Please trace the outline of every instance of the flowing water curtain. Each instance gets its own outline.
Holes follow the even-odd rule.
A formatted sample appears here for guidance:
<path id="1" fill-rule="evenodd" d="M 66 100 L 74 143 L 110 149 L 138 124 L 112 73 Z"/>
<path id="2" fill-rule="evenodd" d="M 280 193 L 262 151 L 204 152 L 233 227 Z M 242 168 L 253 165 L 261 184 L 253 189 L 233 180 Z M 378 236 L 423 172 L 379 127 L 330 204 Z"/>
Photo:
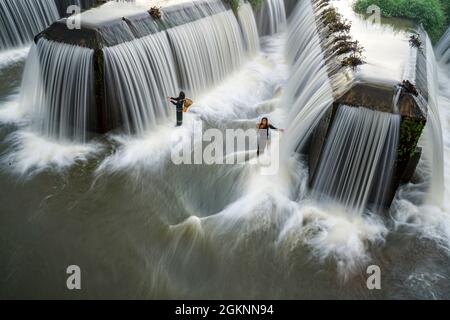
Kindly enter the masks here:
<path id="1" fill-rule="evenodd" d="M 285 9 L 287 18 L 289 19 L 296 6 L 297 6 L 299 1 L 297 0 L 284 0 Z"/>
<path id="2" fill-rule="evenodd" d="M 450 27 L 449 27 L 436 46 L 436 57 L 441 61 L 442 61 L 447 64 L 450 64 Z"/>
<path id="3" fill-rule="evenodd" d="M 0 51 L 3 50 L 28 45 L 38 33 L 42 31 L 52 23 L 61 17 L 67 15 L 67 8 L 72 5 L 76 5 L 82 9 L 86 9 L 90 8 L 96 4 L 98 0 L 0 0 Z"/>
<path id="4" fill-rule="evenodd" d="M 382 204 L 389 190 L 389 185 L 391 181 L 396 158 L 399 138 L 400 115 L 375 111 L 364 108 L 359 108 L 342 105 L 338 110 L 323 152 L 313 184 L 313 194 L 320 202 L 328 199 L 335 200 L 346 208 L 361 214 L 367 208 L 370 202 L 374 204 Z"/>
<path id="5" fill-rule="evenodd" d="M 259 39 L 258 28 L 256 24 L 255 16 L 252 8 L 249 3 L 244 3 L 246 4 L 241 5 L 238 11 L 238 19 L 242 32 L 243 37 L 247 52 L 251 55 L 255 54 L 259 51 L 260 47 Z"/>
<path id="6" fill-rule="evenodd" d="M 36 46 L 33 46 L 25 68 L 21 99 L 21 107 L 32 114 L 34 127 L 45 136 L 55 140 L 84 142 L 88 139 L 87 127 L 88 121 L 95 118 L 88 113 L 95 111 L 88 107 L 93 106 L 93 50 L 46 40 L 41 38 Z"/>
<path id="7" fill-rule="evenodd" d="M 107 105 L 111 112 L 116 112 L 127 134 L 141 134 L 165 119 L 171 110 L 164 96 L 174 94 L 182 89 L 187 91 L 192 97 L 196 97 L 216 84 L 242 65 L 246 53 L 256 53 L 259 47 L 259 39 L 256 30 L 256 24 L 250 4 L 242 5 L 239 23 L 231 10 L 227 11 L 220 0 L 196 1 L 194 6 L 187 6 L 172 12 L 170 6 L 164 13 L 160 23 L 146 17 L 134 18 L 117 26 L 118 30 L 109 31 L 104 28 L 98 29 L 105 40 L 110 39 L 109 35 L 125 35 L 124 43 L 104 49 Z M 173 26 L 166 31 L 156 32 L 162 25 L 166 27 Z M 140 38 L 129 41 L 134 34 Z"/>
<path id="8" fill-rule="evenodd" d="M 426 92 L 426 96 L 420 95 L 415 98 L 417 103 L 424 111 L 427 116 L 427 121 L 424 132 L 420 138 L 419 145 L 423 150 L 420 165 L 421 172 L 426 173 L 423 177 L 428 188 L 428 196 L 426 200 L 435 204 L 440 204 L 442 200 L 444 185 L 444 172 L 443 135 L 438 102 L 439 85 L 438 76 L 438 71 L 436 59 L 431 41 L 425 31 L 419 29 L 420 37 L 423 42 L 422 49 L 417 53 L 424 58 L 417 61 L 424 64 L 423 68 L 418 68 L 416 74 L 416 86 Z"/>
<path id="9" fill-rule="evenodd" d="M 146 32 L 146 27 L 135 21 L 123 21 L 113 30 L 107 25 L 97 29 L 107 45 L 113 45 L 103 49 L 104 62 L 106 107 L 114 119 L 118 119 L 128 134 L 142 133 L 166 118 L 171 110 L 165 99 L 165 95 L 174 95 L 181 89 L 187 90 L 194 98 L 213 86 L 241 66 L 248 51 L 255 50 L 258 42 L 254 18 L 248 10 L 241 16 L 250 20 L 240 26 L 236 17 L 231 10 L 227 11 L 220 1 L 208 0 L 195 5 L 202 9 L 191 16 L 195 21 L 136 39 L 137 31 Z M 47 136 L 61 140 L 70 139 L 78 141 L 85 141 L 90 137 L 87 128 L 96 129 L 96 105 L 93 87 L 93 50 L 57 43 L 41 38 L 33 50 L 26 67 L 22 98 L 22 110 L 33 114 L 35 118 L 34 124 Z M 179 18 L 175 21 L 169 13 L 165 18 L 179 24 Z M 186 19 L 191 9 L 183 9 L 186 15 Z M 212 12 L 219 12 L 212 16 L 202 17 Z M 118 38 L 124 43 L 116 44 Z"/>
<path id="10" fill-rule="evenodd" d="M 169 111 L 165 96 L 179 91 L 176 67 L 166 32 L 162 32 L 112 47 L 104 49 L 105 63 L 105 74 L 107 105 L 113 110 L 119 112 L 118 116 L 122 121 L 125 132 L 129 134 L 142 133 L 157 124 L 158 120 L 166 118 Z"/>
<path id="11" fill-rule="evenodd" d="M 173 48 L 180 74 L 180 85 L 196 97 L 215 85 L 221 80 L 234 71 L 242 64 L 245 53 L 244 45 L 239 25 L 232 11 L 231 10 L 208 17 L 174 28 L 167 30 Z"/>
<path id="12" fill-rule="evenodd" d="M 186 5 L 170 7 L 162 7 L 163 14 L 162 15 L 162 20 L 168 28 L 173 27 L 180 26 L 193 21 L 206 17 L 221 13 L 225 11 L 226 9 L 222 0 L 199 0 L 195 1 L 191 1 Z"/>
<path id="13" fill-rule="evenodd" d="M 198 0 L 193 2 L 190 2 L 186 5 L 171 6 L 163 7 L 161 9 L 162 14 L 160 19 L 153 19 L 147 14 L 138 17 L 134 17 L 127 21 L 128 24 L 137 38 L 142 37 L 171 28 L 183 25 L 205 17 L 211 16 L 222 12 L 226 10 L 223 4 L 222 0 Z"/>
<path id="14" fill-rule="evenodd" d="M 257 23 L 260 36 L 266 36 L 275 34 L 285 30 L 286 26 L 286 12 L 284 0 L 263 0 L 260 8 L 257 9 Z"/>
<path id="15" fill-rule="evenodd" d="M 33 37 L 59 18 L 59 14 L 56 6 L 54 0 L 0 0 L 0 51 L 3 50 L 26 45 L 32 41 Z"/>
<path id="16" fill-rule="evenodd" d="M 427 180 L 429 187 L 428 197 L 426 200 L 439 205 L 443 201 L 444 179 L 444 148 L 443 133 L 438 102 L 437 99 L 439 91 L 438 71 L 436 59 L 431 41 L 428 36 L 424 36 L 424 52 L 426 52 L 426 75 L 420 74 L 417 75 L 418 78 L 425 78 L 428 91 L 427 101 L 419 102 L 427 105 L 427 122 L 424 133 L 419 141 L 419 145 L 424 149 L 422 154 L 424 161 L 422 162 L 428 175 Z"/>
<path id="17" fill-rule="evenodd" d="M 97 30 L 100 34 L 103 41 L 106 46 L 114 46 L 125 42 L 134 40 L 135 36 L 132 31 L 128 25 L 126 21 L 123 20 L 118 23 L 98 27 Z"/>
<path id="18" fill-rule="evenodd" d="M 286 54 L 287 62 L 291 67 L 291 75 L 287 83 L 282 100 L 282 104 L 286 109 L 288 116 L 286 139 L 283 139 L 282 150 L 284 157 L 290 157 L 294 152 L 302 150 L 316 126 L 333 103 L 333 91 L 327 71 L 324 55 L 322 51 L 320 40 L 316 25 L 313 8 L 310 1 L 300 1 L 292 14 L 288 28 Z"/>
<path id="19" fill-rule="evenodd" d="M 107 105 L 114 110 L 118 111 L 126 132 L 130 134 L 136 133 L 140 134 L 156 125 L 160 120 L 165 118 L 170 110 L 164 97 L 177 92 L 182 88 L 197 96 L 223 79 L 242 64 L 245 52 L 239 25 L 231 10 L 210 16 L 162 32 L 104 49 L 107 98 Z"/>

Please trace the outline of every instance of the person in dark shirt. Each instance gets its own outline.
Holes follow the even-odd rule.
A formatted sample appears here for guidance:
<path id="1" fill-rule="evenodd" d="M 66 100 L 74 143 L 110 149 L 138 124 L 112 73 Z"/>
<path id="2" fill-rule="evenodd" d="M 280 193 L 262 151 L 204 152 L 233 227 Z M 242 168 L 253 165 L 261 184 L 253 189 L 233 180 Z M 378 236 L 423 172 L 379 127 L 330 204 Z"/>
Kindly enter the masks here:
<path id="1" fill-rule="evenodd" d="M 283 129 L 279 129 L 269 123 L 268 117 L 264 117 L 257 125 L 258 133 L 258 143 L 257 156 L 259 157 L 262 152 L 263 154 L 265 150 L 267 145 L 270 140 L 270 130 L 276 130 L 281 132 L 285 132 L 284 131 Z"/>
<path id="2" fill-rule="evenodd" d="M 182 90 L 177 98 L 171 97 L 167 97 L 172 104 L 176 106 L 177 124 L 178 128 L 180 126 L 182 126 L 183 120 L 183 108 L 186 97 L 185 93 Z"/>

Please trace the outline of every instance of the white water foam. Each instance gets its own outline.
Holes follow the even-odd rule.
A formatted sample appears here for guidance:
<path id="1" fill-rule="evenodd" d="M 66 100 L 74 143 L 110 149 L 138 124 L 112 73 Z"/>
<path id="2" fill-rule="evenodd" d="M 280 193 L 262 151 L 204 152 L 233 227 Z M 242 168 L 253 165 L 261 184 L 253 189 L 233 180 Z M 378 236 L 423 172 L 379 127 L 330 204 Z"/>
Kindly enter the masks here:
<path id="1" fill-rule="evenodd" d="M 26 125 L 30 121 L 23 112 L 20 107 L 19 100 L 19 95 L 15 94 L 8 97 L 0 106 L 0 123 L 8 124 L 12 124 L 20 126 Z"/>
<path id="2" fill-rule="evenodd" d="M 444 183 L 442 204 L 431 201 L 421 204 L 419 199 L 424 196 L 422 190 L 409 186 L 400 192 L 398 199 L 394 202 L 393 217 L 397 229 L 405 229 L 408 231 L 416 233 L 420 236 L 435 241 L 450 253 L 450 203 L 445 200 L 450 198 L 450 160 L 450 125 L 450 90 L 448 85 L 450 82 L 450 65 L 446 63 L 445 59 L 441 58 L 439 65 L 439 96 L 438 103 L 444 137 L 444 170 L 443 179 Z"/>
<path id="3" fill-rule="evenodd" d="M 0 52 L 0 69 L 6 68 L 7 67 L 18 62 L 25 60 L 28 55 L 30 48 L 29 46 L 26 47 L 18 48 Z"/>
<path id="4" fill-rule="evenodd" d="M 0 162 L 3 168 L 7 168 L 14 173 L 24 179 L 28 179 L 39 173 L 47 170 L 61 172 L 77 163 L 84 162 L 100 152 L 102 148 L 99 144 L 93 143 L 89 144 L 63 143 L 52 141 L 47 138 L 42 137 L 32 132 L 24 130 L 20 130 L 13 133 L 7 137 L 6 142 L 9 146 L 7 151 L 1 155 Z"/>
<path id="5" fill-rule="evenodd" d="M 260 116 L 272 113 L 276 106 L 276 101 L 272 101 L 272 96 L 285 80 L 286 68 L 282 61 L 278 60 L 284 44 L 283 38 L 276 37 L 268 45 L 268 49 L 244 65 L 241 70 L 231 74 L 220 84 L 200 97 L 194 103 L 189 112 L 184 115 L 184 125 L 180 128 L 174 128 L 175 116 L 175 110 L 174 106 L 168 106 L 173 121 L 166 121 L 141 135 L 135 137 L 120 135 L 111 136 L 111 139 L 118 147 L 115 153 L 103 161 L 97 172 L 108 171 L 120 171 L 146 168 L 150 170 L 158 170 L 165 162 L 170 161 L 171 153 L 184 136 L 193 136 L 195 123 L 202 120 L 206 125 L 221 129 L 230 128 L 254 128 Z M 274 114 L 275 121 L 281 123 L 282 114 Z"/>

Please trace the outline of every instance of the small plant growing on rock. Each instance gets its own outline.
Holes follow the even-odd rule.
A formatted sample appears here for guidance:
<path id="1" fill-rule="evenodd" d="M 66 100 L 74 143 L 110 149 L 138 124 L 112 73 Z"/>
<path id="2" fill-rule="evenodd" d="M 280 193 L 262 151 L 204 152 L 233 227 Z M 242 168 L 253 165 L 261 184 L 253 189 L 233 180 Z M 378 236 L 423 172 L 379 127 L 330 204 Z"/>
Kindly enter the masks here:
<path id="1" fill-rule="evenodd" d="M 353 38 L 349 35 L 344 33 L 336 35 L 335 36 L 333 40 L 334 43 L 338 43 L 339 42 L 344 41 L 346 42 L 351 40 Z"/>
<path id="2" fill-rule="evenodd" d="M 416 150 L 417 145 L 426 124 L 426 119 L 420 119 L 404 116 L 402 119 L 400 127 L 400 140 L 398 148 L 398 161 L 402 161 L 407 162 L 409 158 L 413 156 Z"/>
<path id="3" fill-rule="evenodd" d="M 360 45 L 359 41 L 353 41 L 350 33 L 352 25 L 350 21 L 346 20 L 336 9 L 330 6 L 322 11 L 322 21 L 327 28 L 329 33 L 324 36 L 330 38 L 331 46 L 331 51 L 333 55 L 338 56 L 347 55 L 340 61 L 341 67 L 349 67 L 354 70 L 359 66 L 365 63 L 362 55 L 364 48 Z"/>
<path id="4" fill-rule="evenodd" d="M 160 8 L 155 6 L 156 7 L 152 7 L 149 11 L 149 14 L 155 19 L 161 19 L 161 15 L 162 16 Z"/>
<path id="5" fill-rule="evenodd" d="M 315 1 L 315 4 L 318 9 L 319 9 L 328 5 L 329 5 L 330 0 L 318 0 L 320 1 Z"/>
<path id="6" fill-rule="evenodd" d="M 239 0 L 225 0 L 225 2 L 229 3 L 232 9 L 235 13 L 238 11 L 240 4 Z"/>
<path id="7" fill-rule="evenodd" d="M 354 41 L 344 40 L 346 41 L 341 41 L 337 43 L 338 44 L 333 47 L 333 51 L 337 54 L 335 55 L 341 55 L 349 53 L 356 53 L 361 55 L 364 50 L 364 48 L 360 45 L 359 41 Z"/>
<path id="8" fill-rule="evenodd" d="M 408 80 L 404 80 L 399 86 L 401 87 L 403 92 L 411 94 L 416 97 L 420 94 L 419 93 L 414 84 L 413 84 Z"/>
<path id="9" fill-rule="evenodd" d="M 317 10 L 319 10 L 328 6 L 329 5 L 328 1 L 322 1 L 324 2 L 320 2 L 317 4 L 316 5 Z"/>
<path id="10" fill-rule="evenodd" d="M 361 54 L 355 52 L 350 55 L 346 57 L 341 61 L 341 65 L 344 67 L 349 67 L 353 70 L 355 71 L 358 67 L 359 66 L 365 63 Z"/>
<path id="11" fill-rule="evenodd" d="M 422 42 L 419 36 L 420 35 L 411 35 L 409 40 L 410 46 L 416 48 L 420 50 L 422 50 Z"/>
<path id="12" fill-rule="evenodd" d="M 326 25 L 335 24 L 339 23 L 342 19 L 342 16 L 333 8 L 327 8 L 329 9 L 325 9 L 323 13 L 323 21 Z"/>
<path id="13" fill-rule="evenodd" d="M 335 23 L 332 23 L 328 25 L 328 27 L 331 35 L 332 34 L 342 32 L 346 33 L 350 32 L 351 28 L 351 22 L 345 19 L 341 19 L 341 20 Z"/>
<path id="14" fill-rule="evenodd" d="M 249 0 L 250 3 L 254 9 L 258 9 L 261 8 L 263 1 L 261 0 Z"/>
<path id="15" fill-rule="evenodd" d="M 351 22 L 343 18 L 341 14 L 336 11 L 336 9 L 331 7 L 324 10 L 322 16 L 323 22 L 327 27 L 329 30 L 329 37 L 333 34 L 342 34 L 349 33 L 351 29 Z"/>

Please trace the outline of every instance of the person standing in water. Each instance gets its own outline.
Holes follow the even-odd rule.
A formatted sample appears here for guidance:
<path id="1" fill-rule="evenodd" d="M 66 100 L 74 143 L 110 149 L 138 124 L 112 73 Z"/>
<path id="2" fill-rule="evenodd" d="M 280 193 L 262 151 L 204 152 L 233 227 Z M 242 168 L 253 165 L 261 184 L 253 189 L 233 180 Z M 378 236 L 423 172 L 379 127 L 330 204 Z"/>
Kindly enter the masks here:
<path id="1" fill-rule="evenodd" d="M 269 118 L 265 117 L 257 124 L 258 134 L 258 143 L 257 156 L 259 157 L 265 150 L 268 143 L 269 142 L 270 144 L 270 130 L 276 130 L 280 132 L 284 132 L 284 130 L 283 129 L 279 129 L 270 124 L 268 119 Z"/>
<path id="2" fill-rule="evenodd" d="M 184 92 L 182 90 L 177 98 L 171 97 L 167 97 L 172 104 L 176 106 L 177 122 L 177 127 L 182 126 L 183 122 L 183 109 L 186 98 L 186 96 Z"/>

